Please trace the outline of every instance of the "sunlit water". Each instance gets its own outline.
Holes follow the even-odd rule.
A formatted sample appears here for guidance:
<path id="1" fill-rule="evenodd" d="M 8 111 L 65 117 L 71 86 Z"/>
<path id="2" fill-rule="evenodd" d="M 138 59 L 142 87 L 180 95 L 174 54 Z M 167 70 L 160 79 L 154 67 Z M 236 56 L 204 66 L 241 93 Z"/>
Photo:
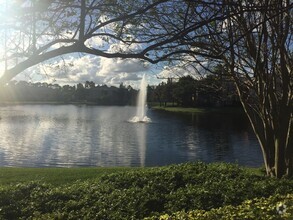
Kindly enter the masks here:
<path id="1" fill-rule="evenodd" d="M 148 110 L 148 116 L 152 119 L 152 123 L 129 123 L 129 119 L 136 113 L 136 107 L 111 107 L 60 105 L 21 105 L 17 106 L 0 106 L 0 166 L 35 167 L 113 166 L 156 166 L 200 160 L 207 162 L 221 161 L 236 162 L 242 165 L 255 166 L 260 166 L 262 162 L 261 151 L 245 117 L 240 114 L 207 114 L 185 115 L 170 114 L 152 110 Z"/>

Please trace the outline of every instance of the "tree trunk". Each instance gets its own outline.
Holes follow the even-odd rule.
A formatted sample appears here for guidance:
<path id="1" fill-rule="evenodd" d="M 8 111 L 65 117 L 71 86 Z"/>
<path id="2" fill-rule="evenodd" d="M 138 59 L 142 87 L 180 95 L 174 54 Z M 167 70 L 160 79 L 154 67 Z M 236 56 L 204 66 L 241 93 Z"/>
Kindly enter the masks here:
<path id="1" fill-rule="evenodd" d="M 261 116 L 259 112 L 255 112 L 247 103 L 242 102 L 242 104 L 248 117 L 250 121 L 255 134 L 258 140 L 263 153 L 263 157 L 267 175 L 279 178 L 284 177 L 282 176 L 292 177 L 293 171 L 293 151 L 292 138 L 293 140 L 292 131 L 292 113 L 286 109 L 280 109 L 278 115 L 274 115 L 273 118 L 278 119 L 273 122 Z"/>
<path id="2" fill-rule="evenodd" d="M 236 85 L 239 97 L 261 147 L 267 174 L 279 178 L 286 176 L 292 177 L 293 169 L 293 142 L 293 128 L 292 124 L 293 118 L 292 73 L 292 57 L 290 45 L 290 24 L 292 21 L 290 15 L 289 1 L 283 1 L 271 0 L 262 5 L 269 10 L 261 10 L 258 18 L 261 22 L 251 19 L 242 19 L 246 16 L 241 5 L 239 8 L 239 15 L 237 18 L 237 26 L 234 21 L 229 23 L 230 55 L 226 62 L 230 68 L 231 75 Z M 246 46 L 246 50 L 242 50 L 242 45 L 235 43 L 234 37 L 238 30 L 240 35 L 243 35 L 243 42 Z M 259 24 L 259 31 L 257 34 L 249 30 L 252 24 Z M 247 67 L 242 64 L 247 64 L 252 70 L 247 72 Z M 235 7 L 230 9 L 234 13 Z"/>

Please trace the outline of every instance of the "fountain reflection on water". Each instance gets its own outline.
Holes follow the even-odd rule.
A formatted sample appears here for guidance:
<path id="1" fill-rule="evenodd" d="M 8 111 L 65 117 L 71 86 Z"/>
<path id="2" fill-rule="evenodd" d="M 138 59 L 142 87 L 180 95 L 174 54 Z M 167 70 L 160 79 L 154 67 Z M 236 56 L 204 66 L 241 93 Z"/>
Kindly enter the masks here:
<path id="1" fill-rule="evenodd" d="M 141 81 L 140 85 L 139 94 L 138 92 L 136 111 L 136 116 L 132 117 L 129 121 L 129 122 L 134 123 L 150 123 L 151 119 L 150 118 L 146 116 L 147 108 L 146 102 L 147 100 L 147 82 L 145 74 L 144 74 Z M 138 145 L 138 147 L 140 154 L 140 162 L 141 166 L 145 166 L 145 162 L 146 142 L 146 126 L 136 126 L 136 127 L 135 131 Z"/>
<path id="2" fill-rule="evenodd" d="M 135 116 L 129 120 L 129 122 L 136 123 L 140 122 L 143 123 L 147 123 L 151 122 L 151 120 L 150 118 L 146 116 L 147 108 L 146 102 L 147 98 L 147 82 L 145 74 L 144 74 L 141 81 L 140 85 L 140 89 L 138 94 L 137 103 L 137 107 L 136 116 Z"/>

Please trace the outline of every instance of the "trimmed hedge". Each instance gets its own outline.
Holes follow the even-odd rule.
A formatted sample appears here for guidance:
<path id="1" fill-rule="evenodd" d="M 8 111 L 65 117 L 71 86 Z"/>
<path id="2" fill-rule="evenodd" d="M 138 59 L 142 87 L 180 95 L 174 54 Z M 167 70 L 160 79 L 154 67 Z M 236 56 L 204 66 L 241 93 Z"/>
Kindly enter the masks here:
<path id="1" fill-rule="evenodd" d="M 157 217 L 165 213 L 170 214 L 182 211 L 187 212 L 193 210 L 213 210 L 222 207 L 237 206 L 248 200 L 280 194 L 281 195 L 293 194 L 293 180 L 285 179 L 279 180 L 249 173 L 245 169 L 233 164 L 218 163 L 214 164 L 207 164 L 199 162 L 164 167 L 121 172 L 103 176 L 96 179 L 56 187 L 42 182 L 35 182 L 0 188 L 0 219 L 15 219 L 19 218 L 32 219 L 124 219 L 141 219 L 151 216 Z"/>

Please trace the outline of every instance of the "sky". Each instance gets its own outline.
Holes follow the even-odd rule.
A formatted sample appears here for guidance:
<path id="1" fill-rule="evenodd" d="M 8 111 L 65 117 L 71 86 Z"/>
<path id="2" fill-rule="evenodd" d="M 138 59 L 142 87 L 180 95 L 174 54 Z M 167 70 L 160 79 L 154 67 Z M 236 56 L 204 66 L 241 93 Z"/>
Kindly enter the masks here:
<path id="1" fill-rule="evenodd" d="M 176 77 L 179 75 L 187 75 L 189 72 L 178 67 L 168 67 L 163 64 L 153 65 L 137 59 L 110 59 L 91 55 L 81 54 L 77 54 L 75 53 L 53 59 L 30 68 L 26 70 L 13 79 L 18 81 L 23 80 L 33 82 L 38 82 L 57 83 L 61 85 L 83 83 L 86 81 L 92 81 L 98 84 L 103 84 L 117 86 L 122 83 L 125 85 L 130 85 L 135 88 L 137 88 L 143 75 L 146 73 L 148 84 L 155 85 L 167 80 L 159 79 L 158 78 Z M 4 7 L 5 9 L 6 0 L 0 0 L 0 13 L 2 17 L 6 17 Z M 108 45 L 107 52 L 114 52 L 116 47 L 123 48 L 123 45 L 115 44 Z M 0 41 L 0 56 L 3 57 L 4 50 L 3 35 Z M 99 45 L 103 43 L 98 40 L 92 40 L 87 44 L 95 45 Z M 0 64 L 0 77 L 4 71 L 4 60 Z M 134 45 L 131 47 L 135 47 L 138 45 Z M 128 48 L 132 50 L 136 48 Z"/>
<path id="2" fill-rule="evenodd" d="M 61 85 L 83 83 L 86 81 L 92 81 L 98 84 L 105 84 L 109 86 L 118 86 L 122 83 L 125 85 L 129 85 L 134 88 L 138 88 L 143 75 L 146 74 L 148 84 L 153 85 L 157 85 L 165 80 L 156 78 L 165 78 L 175 76 L 174 69 L 178 72 L 178 68 L 169 68 L 160 65 L 154 65 L 135 59 L 113 59 L 89 55 L 70 54 L 53 60 L 50 60 L 46 63 L 39 64 L 26 70 L 13 79 L 19 81 L 23 80 L 33 82 L 45 82 L 54 84 L 57 83 Z M 4 67 L 2 64 L 2 71 Z M 186 70 L 180 70 L 183 72 Z"/>
<path id="3" fill-rule="evenodd" d="M 125 85 L 129 85 L 137 89 L 143 74 L 146 74 L 148 84 L 155 85 L 167 80 L 157 78 L 176 77 L 178 73 L 182 75 L 189 74 L 186 70 L 175 67 L 167 67 L 162 64 L 155 65 L 136 59 L 107 58 L 83 54 L 70 54 L 65 56 L 59 57 L 37 65 L 28 69 L 21 73 L 13 79 L 19 81 L 23 80 L 35 83 L 38 82 L 57 83 L 61 85 L 83 83 L 86 81 L 92 81 L 98 84 L 105 84 L 109 86 L 118 86 L 122 83 Z M 0 66 L 1 76 L 4 70 L 4 62 L 0 62 Z"/>
<path id="4" fill-rule="evenodd" d="M 83 83 L 86 81 L 92 81 L 98 84 L 105 84 L 109 86 L 118 86 L 122 83 L 127 86 L 128 84 L 134 88 L 138 88 L 141 79 L 144 73 L 147 77 L 148 84 L 153 85 L 157 85 L 163 81 L 167 80 L 159 79 L 157 77 L 161 78 L 174 77 L 178 71 L 184 74 L 185 70 L 178 70 L 178 67 L 175 68 L 167 67 L 162 64 L 155 65 L 136 59 L 107 58 L 84 54 L 77 54 L 75 53 L 49 60 L 47 62 L 39 64 L 28 69 L 16 76 L 13 80 L 19 81 L 23 80 L 35 83 L 38 82 L 57 83 L 61 85 Z M 4 71 L 4 62 L 0 62 L 0 77 Z M 3 51 L 3 46 L 0 47 L 1 51 Z"/>

